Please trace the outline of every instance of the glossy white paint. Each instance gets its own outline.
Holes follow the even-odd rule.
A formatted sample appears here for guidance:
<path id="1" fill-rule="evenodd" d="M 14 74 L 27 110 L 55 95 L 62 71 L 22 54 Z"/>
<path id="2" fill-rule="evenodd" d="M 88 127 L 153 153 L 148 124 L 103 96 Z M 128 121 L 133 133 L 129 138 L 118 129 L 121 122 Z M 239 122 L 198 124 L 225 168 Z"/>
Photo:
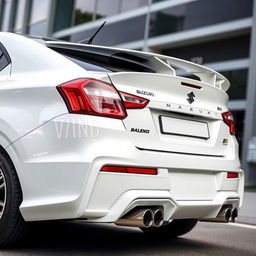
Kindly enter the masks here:
<path id="1" fill-rule="evenodd" d="M 163 205 L 165 210 L 165 220 L 172 218 L 190 218 L 215 217 L 223 204 L 230 202 L 235 207 L 241 206 L 243 191 L 243 174 L 238 157 L 238 146 L 235 137 L 230 135 L 228 127 L 222 122 L 221 113 L 227 111 L 227 94 L 221 89 L 206 83 L 167 74 L 131 73 L 127 72 L 106 74 L 86 71 L 52 50 L 28 38 L 8 33 L 0 33 L 0 41 L 8 52 L 13 63 L 0 73 L 0 145 L 6 149 L 14 164 L 20 180 L 23 194 L 23 201 L 20 207 L 23 216 L 26 221 L 78 218 L 87 218 L 87 221 L 100 222 L 114 222 L 130 209 L 139 205 Z M 85 115 L 69 114 L 65 104 L 58 92 L 56 86 L 67 81 L 81 77 L 97 79 L 113 83 L 118 90 L 149 98 L 150 102 L 145 109 L 129 109 L 127 118 L 123 120 Z M 194 113 L 193 120 L 205 120 L 208 124 L 211 137 L 209 140 L 182 136 L 166 135 L 161 133 L 158 119 L 160 115 L 179 116 Z M 158 175 L 148 175 L 113 173 L 100 173 L 101 166 L 109 165 L 153 167 L 158 169 Z M 201 90 L 180 86 L 181 80 L 202 86 Z M 240 179 L 226 179 L 226 171 L 236 171 L 240 173 Z M 187 93 L 195 91 L 196 101 L 190 106 L 186 99 Z M 130 128 L 149 129 L 149 133 L 133 133 Z M 136 90 L 151 92 L 155 96 L 140 95 Z M 228 145 L 222 144 L 224 138 L 229 140 Z M 206 69 L 196 65 L 197 70 L 205 71 Z M 186 67 L 192 68 L 194 64 L 186 63 Z M 219 75 L 210 70 L 211 74 Z M 221 112 L 216 107 L 222 108 Z"/>

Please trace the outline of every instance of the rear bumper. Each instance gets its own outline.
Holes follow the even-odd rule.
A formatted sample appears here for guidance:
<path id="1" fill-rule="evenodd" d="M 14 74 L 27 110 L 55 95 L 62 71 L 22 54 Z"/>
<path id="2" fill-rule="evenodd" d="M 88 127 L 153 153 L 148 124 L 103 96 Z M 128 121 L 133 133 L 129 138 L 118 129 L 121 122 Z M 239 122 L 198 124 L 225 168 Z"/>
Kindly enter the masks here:
<path id="1" fill-rule="evenodd" d="M 236 193 L 230 193 L 223 192 L 218 194 L 218 195 L 214 200 L 204 201 L 189 201 L 183 200 L 179 201 L 172 197 L 169 192 L 165 191 L 157 191 L 134 190 L 126 192 L 113 204 L 109 210 L 99 213 L 98 211 L 87 209 L 84 215 L 88 217 L 90 222 L 114 222 L 118 220 L 121 216 L 128 212 L 132 209 L 138 206 L 150 207 L 155 206 L 159 206 L 163 207 L 164 211 L 164 220 L 168 221 L 171 219 L 198 218 L 212 218 L 216 217 L 222 206 L 227 204 L 232 205 L 233 208 L 239 208 L 240 196 Z M 104 215 L 103 217 L 99 217 L 99 214 Z"/>
<path id="2" fill-rule="evenodd" d="M 72 123 L 77 129 L 84 125 L 79 118 L 85 118 L 78 115 L 71 119 L 69 114 L 52 120 L 23 137 L 11 145 L 7 149 L 15 165 L 20 181 L 23 193 L 23 201 L 20 207 L 21 212 L 25 220 L 29 221 L 42 220 L 82 218 L 94 222 L 114 222 L 130 209 L 138 205 L 160 205 L 165 207 L 165 220 L 172 218 L 208 218 L 215 217 L 223 204 L 228 200 L 232 200 L 233 206 L 238 208 L 242 205 L 243 187 L 243 173 L 239 168 L 239 160 L 231 156 L 225 158 L 142 151 L 137 149 L 127 137 L 125 128 L 122 121 L 104 118 L 96 118 L 96 124 L 99 129 L 96 136 L 74 137 L 72 132 L 59 136 L 55 125 Z M 158 175 L 147 175 L 112 173 L 100 173 L 101 166 L 108 165 L 119 165 L 158 168 Z M 240 171 L 240 178 L 231 180 L 225 178 L 226 171 Z M 95 117 L 86 116 L 86 127 L 92 132 L 95 125 Z M 97 123 L 98 119 L 105 121 Z"/>
<path id="3" fill-rule="evenodd" d="M 91 194 L 86 210 L 82 216 L 93 222 L 114 222 L 132 209 L 138 206 L 162 206 L 164 209 L 164 220 L 188 218 L 215 218 L 222 206 L 228 204 L 235 208 L 239 209 L 242 204 L 244 181 L 244 175 L 240 169 L 240 179 L 229 180 L 225 178 L 226 172 L 215 172 L 207 174 L 193 170 L 181 170 L 177 171 L 172 169 L 158 168 L 158 177 L 154 177 L 139 175 L 140 177 L 121 174 L 101 173 L 98 176 Z M 189 186 L 190 181 L 196 183 Z M 188 179 L 184 184 L 181 180 Z M 197 179 L 190 179 L 194 175 Z"/>

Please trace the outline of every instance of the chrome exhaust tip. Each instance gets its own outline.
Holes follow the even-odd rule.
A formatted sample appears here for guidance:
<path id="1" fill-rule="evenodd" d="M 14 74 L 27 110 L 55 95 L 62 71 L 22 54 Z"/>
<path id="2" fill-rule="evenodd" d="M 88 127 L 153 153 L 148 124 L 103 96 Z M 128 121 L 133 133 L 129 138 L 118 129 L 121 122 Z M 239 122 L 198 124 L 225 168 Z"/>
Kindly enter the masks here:
<path id="1" fill-rule="evenodd" d="M 151 226 L 152 226 L 154 219 L 153 221 L 154 216 L 153 211 L 149 209 L 138 209 L 134 211 L 132 211 L 126 214 L 114 223 L 117 225 L 122 226 L 140 227 L 147 228 Z"/>
<path id="2" fill-rule="evenodd" d="M 235 208 L 233 208 L 231 214 L 231 220 L 232 222 L 236 222 L 236 218 L 238 217 L 238 210 Z"/>
<path id="3" fill-rule="evenodd" d="M 215 222 L 226 223 L 230 222 L 232 214 L 231 207 L 232 206 L 223 206 L 216 217 L 217 218 L 202 218 L 198 219 L 201 221 L 210 222 Z"/>
<path id="4" fill-rule="evenodd" d="M 154 216 L 153 221 L 153 225 L 151 226 L 158 227 L 159 227 L 163 225 L 164 220 L 163 211 L 161 209 L 157 209 L 153 211 Z"/>
<path id="5" fill-rule="evenodd" d="M 231 209 L 229 208 L 225 208 L 227 209 L 223 209 L 223 213 L 220 213 L 220 218 L 221 218 L 223 214 L 224 220 L 225 224 L 226 223 L 230 222 L 231 216 Z"/>
<path id="6" fill-rule="evenodd" d="M 144 227 L 148 227 L 152 226 L 154 219 L 153 221 L 154 214 L 153 216 L 153 211 L 149 209 L 148 209 L 144 212 L 143 223 Z"/>

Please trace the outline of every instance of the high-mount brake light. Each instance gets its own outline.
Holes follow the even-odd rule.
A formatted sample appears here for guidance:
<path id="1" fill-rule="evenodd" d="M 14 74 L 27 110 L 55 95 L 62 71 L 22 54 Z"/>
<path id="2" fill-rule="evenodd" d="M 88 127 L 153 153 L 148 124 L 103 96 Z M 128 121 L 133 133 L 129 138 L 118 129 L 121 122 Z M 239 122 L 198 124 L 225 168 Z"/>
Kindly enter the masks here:
<path id="1" fill-rule="evenodd" d="M 126 117 L 126 112 L 121 98 L 117 90 L 112 85 L 105 82 L 100 81 L 92 79 L 77 79 L 58 86 L 57 88 L 64 100 L 67 106 L 70 113 L 96 115 L 109 117 L 122 119 Z"/>
<path id="2" fill-rule="evenodd" d="M 181 85 L 189 87 L 196 89 L 200 89 L 203 87 L 196 85 L 192 84 L 183 82 L 181 82 Z"/>
<path id="3" fill-rule="evenodd" d="M 233 118 L 233 115 L 231 111 L 226 111 L 228 112 L 222 113 L 222 115 L 223 121 L 229 126 L 229 130 L 231 135 L 234 135 L 235 133 L 235 126 Z"/>
<path id="4" fill-rule="evenodd" d="M 227 178 L 239 178 L 239 173 L 235 172 L 227 172 Z"/>
<path id="5" fill-rule="evenodd" d="M 126 109 L 144 108 L 149 102 L 149 100 L 135 95 L 129 94 L 124 92 L 120 92 L 121 95 Z"/>
<path id="6" fill-rule="evenodd" d="M 77 79 L 57 86 L 57 88 L 64 100 L 70 113 L 95 115 L 123 119 L 127 116 L 126 109 L 133 109 L 144 108 L 149 102 L 149 100 L 141 97 L 123 92 L 118 92 L 113 85 L 105 82 L 92 79 Z"/>
<path id="7" fill-rule="evenodd" d="M 156 175 L 158 174 L 157 169 L 145 168 L 130 167 L 116 166 L 105 166 L 101 168 L 102 173 L 103 172 L 112 172 L 125 173 L 142 174 Z"/>

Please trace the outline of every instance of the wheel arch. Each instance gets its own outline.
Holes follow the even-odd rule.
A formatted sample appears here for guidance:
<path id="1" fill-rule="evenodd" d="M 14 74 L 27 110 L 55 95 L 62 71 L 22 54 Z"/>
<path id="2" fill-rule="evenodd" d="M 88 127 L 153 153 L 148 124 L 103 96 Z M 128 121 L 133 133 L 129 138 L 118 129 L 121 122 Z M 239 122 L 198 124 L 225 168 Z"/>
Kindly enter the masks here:
<path id="1" fill-rule="evenodd" d="M 4 137 L 1 133 L 0 135 L 0 154 L 1 152 L 3 153 L 8 157 L 10 161 L 13 165 L 15 169 L 16 174 L 17 174 L 21 189 L 22 192 L 22 187 L 20 175 L 20 171 L 17 170 L 20 170 L 20 166 L 17 155 L 16 155 L 15 151 L 12 146 L 10 142 L 7 137 Z M 23 197 L 23 192 L 22 193 L 22 199 Z"/>

